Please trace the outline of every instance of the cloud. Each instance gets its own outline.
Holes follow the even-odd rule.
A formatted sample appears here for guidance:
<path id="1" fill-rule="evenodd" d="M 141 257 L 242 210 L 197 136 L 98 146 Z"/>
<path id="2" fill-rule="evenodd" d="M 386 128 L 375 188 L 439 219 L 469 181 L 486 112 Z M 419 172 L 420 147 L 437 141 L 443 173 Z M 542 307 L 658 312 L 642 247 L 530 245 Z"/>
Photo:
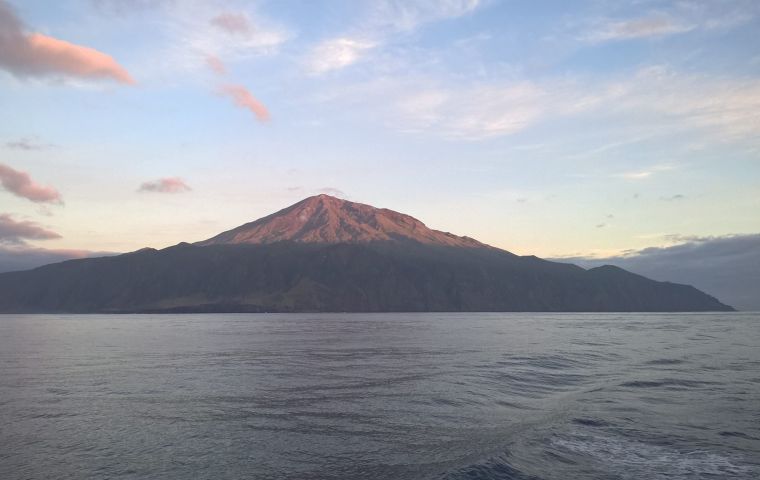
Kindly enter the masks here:
<path id="1" fill-rule="evenodd" d="M 319 75 L 347 67 L 361 60 L 372 50 L 380 47 L 389 42 L 396 35 L 411 32 L 423 25 L 434 22 L 463 16 L 473 11 L 481 5 L 481 0 L 421 0 L 413 2 L 401 0 L 377 0 L 368 4 L 368 10 L 364 19 L 358 22 L 358 26 L 348 33 L 321 41 L 310 50 L 304 63 L 310 74 Z"/>
<path id="2" fill-rule="evenodd" d="M 534 81 L 519 81 L 465 82 L 455 82 L 444 85 L 440 78 L 429 75 L 384 75 L 369 81 L 362 81 L 330 90 L 314 99 L 318 102 L 341 102 L 350 104 L 350 111 L 364 111 L 373 107 L 380 113 L 373 116 L 381 118 L 388 127 L 408 133 L 430 134 L 448 139 L 475 141 L 511 135 L 534 126 L 545 120 L 585 113 L 596 109 L 621 94 L 617 85 L 595 85 L 592 89 L 587 82 L 578 80 Z"/>
<path id="3" fill-rule="evenodd" d="M 57 233 L 42 227 L 37 223 L 29 221 L 16 221 L 8 214 L 0 214 L 0 244 L 10 244 L 19 245 L 24 244 L 26 240 L 45 240 L 62 238 L 58 233 Z"/>
<path id="4" fill-rule="evenodd" d="M 25 151 L 42 150 L 48 149 L 53 147 L 54 145 L 47 143 L 42 143 L 35 139 L 27 138 L 19 138 L 19 139 L 6 142 L 5 146 L 10 149 L 25 150 Z"/>
<path id="5" fill-rule="evenodd" d="M 686 236 L 676 235 L 667 236 L 666 240 L 679 242 L 675 245 L 660 247 L 653 247 L 627 253 L 623 255 L 605 258 L 579 257 L 556 259 L 559 261 L 577 263 L 586 268 L 607 264 L 611 264 L 657 280 L 689 284 L 694 286 L 741 310 L 749 310 L 760 311 L 760 234 L 743 234 L 712 237 Z"/>
<path id="6" fill-rule="evenodd" d="M 660 197 L 660 200 L 665 201 L 674 201 L 681 200 L 686 198 L 684 195 L 680 194 L 675 194 L 675 195 L 663 197 Z"/>
<path id="7" fill-rule="evenodd" d="M 175 0 L 90 0 L 96 9 L 103 13 L 112 15 L 121 16 L 138 13 L 149 12 L 173 2 Z"/>
<path id="8" fill-rule="evenodd" d="M 636 180 L 640 179 L 649 178 L 654 172 L 650 170 L 645 170 L 641 171 L 628 172 L 614 175 L 620 177 L 628 179 Z"/>
<path id="9" fill-rule="evenodd" d="M 175 83 L 180 75 L 208 68 L 207 57 L 213 56 L 228 62 L 239 62 L 277 54 L 283 44 L 293 37 L 293 33 L 281 23 L 263 14 L 263 2 L 212 0 L 89 0 L 95 2 L 101 14 L 118 17 L 118 21 L 130 21 L 136 32 L 144 32 L 148 39 L 154 32 L 159 34 L 158 42 L 151 41 L 148 50 L 141 55 L 141 77 L 166 83 Z M 142 19 L 125 19 L 129 15 L 141 15 Z"/>
<path id="10" fill-rule="evenodd" d="M 348 196 L 341 190 L 336 188 L 330 187 L 325 187 L 316 190 L 315 193 L 320 194 L 324 194 L 342 198 L 344 198 Z"/>
<path id="11" fill-rule="evenodd" d="M 107 256 L 116 255 L 111 252 L 97 252 L 84 250 L 66 249 L 46 249 L 33 247 L 22 245 L 12 245 L 6 246 L 0 245 L 0 273 L 5 272 L 26 270 L 53 263 L 61 262 L 66 260 L 93 257 Z"/>
<path id="12" fill-rule="evenodd" d="M 371 7 L 363 26 L 365 30 L 369 29 L 388 34 L 400 32 L 408 32 L 428 23 L 460 17 L 472 12 L 482 5 L 481 0 L 420 0 L 412 2 L 405 0 L 380 0 L 370 3 Z"/>
<path id="13" fill-rule="evenodd" d="M 246 6 L 245 11 L 220 12 L 215 2 L 180 1 L 167 6 L 165 10 L 167 31 L 166 35 L 170 43 L 168 50 L 161 52 L 161 57 L 168 62 L 167 66 L 173 70 L 182 69 L 196 69 L 203 64 L 208 65 L 207 59 L 211 56 L 228 61 L 238 61 L 277 53 L 279 49 L 292 35 L 286 28 L 256 12 L 253 5 Z"/>
<path id="14" fill-rule="evenodd" d="M 360 60 L 365 53 L 377 45 L 369 41 L 343 37 L 326 40 L 320 43 L 313 48 L 307 61 L 307 68 L 311 74 L 318 75 L 334 70 L 341 69 L 350 65 Z"/>
<path id="15" fill-rule="evenodd" d="M 168 177 L 166 178 L 162 178 L 152 181 L 145 182 L 139 187 L 138 192 L 167 193 L 173 194 L 186 192 L 192 190 L 180 177 Z"/>
<path id="16" fill-rule="evenodd" d="M 230 34 L 248 34 L 253 30 L 247 15 L 241 12 L 226 12 L 215 16 L 210 20 L 210 24 Z"/>
<path id="17" fill-rule="evenodd" d="M 209 68 L 215 73 L 219 75 L 226 75 L 226 67 L 222 61 L 217 57 L 213 55 L 208 55 L 206 58 L 206 63 Z"/>
<path id="18" fill-rule="evenodd" d="M 550 78 L 532 81 L 496 80 L 488 82 L 454 79 L 448 82 L 430 75 L 389 76 L 342 86 L 319 97 L 316 101 L 325 102 L 336 101 L 351 104 L 354 110 L 363 111 L 374 108 L 390 128 L 410 133 L 429 134 L 453 140 L 477 141 L 512 135 L 546 122 L 557 122 L 572 118 L 632 126 L 649 133 L 643 136 L 639 133 L 637 140 L 694 132 L 701 134 L 703 141 L 714 143 L 757 143 L 760 138 L 760 82 L 757 78 L 679 73 L 667 67 L 656 65 L 617 75 L 602 77 L 574 77 Z M 612 175 L 633 180 L 647 178 L 672 167 L 665 165 L 637 171 L 617 173 Z"/>
<path id="19" fill-rule="evenodd" d="M 576 36 L 587 43 L 598 43 L 650 38 L 660 38 L 695 31 L 704 31 L 727 30 L 751 21 L 760 14 L 760 9 L 756 1 L 712 2 L 687 0 L 676 2 L 663 2 L 658 8 L 643 15 L 625 18 L 609 18 L 585 19 L 579 23 L 582 31 Z"/>
<path id="20" fill-rule="evenodd" d="M 36 183 L 32 180 L 28 173 L 18 171 L 4 164 L 0 164 L 0 184 L 4 189 L 13 194 L 20 197 L 25 198 L 33 202 L 42 203 L 53 203 L 62 204 L 62 199 L 60 194 L 57 190 L 50 186 L 43 186 Z"/>
<path id="21" fill-rule="evenodd" d="M 619 21 L 608 22 L 601 25 L 594 31 L 587 35 L 585 39 L 594 43 L 608 41 L 622 40 L 651 37 L 657 37 L 686 32 L 694 29 L 696 25 L 690 25 L 678 23 L 667 17 L 663 16 L 652 16 Z"/>
<path id="22" fill-rule="evenodd" d="M 661 124 L 678 128 L 684 125 L 714 132 L 716 139 L 729 142 L 758 136 L 760 132 L 760 80 L 749 78 L 712 77 L 701 75 L 683 75 L 662 66 L 654 66 L 640 69 L 630 81 L 620 84 L 621 93 L 614 108 L 627 112 L 647 112 L 656 116 Z"/>
<path id="23" fill-rule="evenodd" d="M 646 169 L 642 170 L 613 174 L 612 177 L 616 177 L 623 178 L 630 180 L 640 180 L 644 179 L 649 178 L 658 173 L 675 170 L 675 166 L 668 164 L 664 164 L 660 165 L 654 165 Z"/>
<path id="24" fill-rule="evenodd" d="M 312 190 L 311 191 L 313 195 L 324 194 L 341 198 L 347 198 L 346 193 L 339 189 L 332 187 L 325 187 Z M 286 188 L 288 192 L 296 193 L 297 192 L 303 192 L 307 189 L 302 186 L 292 186 Z"/>
<path id="25" fill-rule="evenodd" d="M 230 84 L 219 87 L 219 93 L 230 98 L 237 106 L 250 110 L 261 122 L 269 120 L 270 115 L 266 107 L 249 92 L 244 86 Z"/>
<path id="26" fill-rule="evenodd" d="M 396 105 L 399 112 L 404 119 L 401 127 L 410 132 L 433 131 L 442 136 L 457 139 L 476 140 L 512 134 L 524 129 L 539 121 L 544 115 L 548 106 L 547 98 L 552 95 L 537 84 L 527 82 L 502 85 L 483 85 L 470 88 L 425 90 L 410 93 L 400 99 Z"/>
<path id="27" fill-rule="evenodd" d="M 406 85 L 394 85 L 396 102 L 387 102 L 395 106 L 394 118 L 391 123 L 404 131 L 417 133 L 428 132 L 450 139 L 471 141 L 511 135 L 534 126 L 543 121 L 579 115 L 594 111 L 614 102 L 627 92 L 617 82 L 606 85 L 594 85 L 578 80 L 531 81 L 479 82 L 472 85 L 458 85 L 442 87 L 418 87 L 422 85 L 437 83 L 434 79 L 416 79 Z"/>
<path id="28" fill-rule="evenodd" d="M 24 31 L 24 26 L 4 0 L 0 0 L 0 67 L 19 77 L 37 77 L 60 76 L 89 79 L 108 79 L 127 84 L 135 83 L 129 73 L 110 56 L 91 48 L 78 45 L 37 33 L 28 33 Z"/>

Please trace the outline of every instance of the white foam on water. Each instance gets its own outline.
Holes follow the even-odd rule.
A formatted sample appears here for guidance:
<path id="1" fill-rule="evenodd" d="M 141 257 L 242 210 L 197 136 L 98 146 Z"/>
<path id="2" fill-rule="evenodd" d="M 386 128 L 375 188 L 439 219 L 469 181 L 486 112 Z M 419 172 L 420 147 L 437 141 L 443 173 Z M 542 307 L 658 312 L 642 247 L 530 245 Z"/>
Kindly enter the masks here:
<path id="1" fill-rule="evenodd" d="M 642 442 L 609 435 L 590 434 L 575 434 L 555 437 L 551 440 L 552 445 L 572 454 L 589 457 L 603 468 L 625 479 L 688 479 L 711 478 L 752 479 L 758 478 L 760 471 L 736 458 L 704 450 L 680 451 L 671 447 Z"/>

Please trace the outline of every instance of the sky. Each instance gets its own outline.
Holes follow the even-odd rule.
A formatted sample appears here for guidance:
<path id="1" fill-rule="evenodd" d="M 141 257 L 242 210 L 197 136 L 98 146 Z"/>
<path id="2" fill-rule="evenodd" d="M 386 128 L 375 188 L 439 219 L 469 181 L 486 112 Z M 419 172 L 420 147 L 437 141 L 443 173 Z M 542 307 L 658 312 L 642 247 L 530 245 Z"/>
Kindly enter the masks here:
<path id="1" fill-rule="evenodd" d="M 757 252 L 760 244 L 760 139 L 760 2 L 676 0 L 582 1 L 517 0 L 361 1 L 0 0 L 0 253 L 6 262 L 165 247 L 184 241 L 199 241 L 321 192 L 407 213 L 433 228 L 471 237 L 518 254 L 557 258 L 618 258 L 695 242 L 736 241 Z"/>

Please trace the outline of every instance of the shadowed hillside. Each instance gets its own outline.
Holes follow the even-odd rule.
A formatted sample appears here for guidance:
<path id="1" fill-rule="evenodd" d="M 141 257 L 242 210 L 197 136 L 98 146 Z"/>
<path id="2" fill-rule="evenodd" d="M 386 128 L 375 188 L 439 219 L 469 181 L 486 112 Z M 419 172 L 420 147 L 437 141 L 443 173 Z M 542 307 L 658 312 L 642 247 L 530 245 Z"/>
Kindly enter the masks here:
<path id="1" fill-rule="evenodd" d="M 27 271 L 0 274 L 0 310 L 6 312 L 135 312 L 340 311 L 363 312 L 394 311 L 693 311 L 732 310 L 728 306 L 690 286 L 654 281 L 612 266 L 584 270 L 578 266 L 546 261 L 535 257 L 521 257 L 467 238 L 429 229 L 422 222 L 406 215 L 321 195 L 307 199 L 277 213 L 194 245 L 184 243 L 161 250 L 147 249 L 113 257 L 72 260 Z"/>

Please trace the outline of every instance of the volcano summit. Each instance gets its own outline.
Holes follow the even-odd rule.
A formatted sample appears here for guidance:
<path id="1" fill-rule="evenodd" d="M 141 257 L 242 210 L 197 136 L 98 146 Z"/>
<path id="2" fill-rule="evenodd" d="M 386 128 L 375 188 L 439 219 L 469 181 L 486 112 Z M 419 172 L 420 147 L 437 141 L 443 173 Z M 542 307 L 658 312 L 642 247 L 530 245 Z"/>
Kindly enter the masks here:
<path id="1" fill-rule="evenodd" d="M 508 311 L 724 311 L 733 309 L 691 286 L 654 281 L 610 265 L 586 270 L 575 265 L 546 261 L 533 256 L 518 256 L 471 239 L 431 229 L 409 215 L 320 194 L 303 200 L 276 213 L 193 244 L 183 243 L 160 250 L 147 248 L 114 257 L 71 260 L 26 271 L 0 274 L 0 312 L 275 312 Z"/>
<path id="2" fill-rule="evenodd" d="M 410 216 L 387 209 L 379 209 L 363 204 L 348 201 L 323 194 L 307 198 L 287 208 L 268 216 L 220 234 L 197 245 L 236 244 L 269 244 L 284 241 L 303 243 L 346 243 L 399 242 L 412 241 L 420 244 L 456 247 L 485 247 L 487 246 L 468 237 L 459 237 L 451 234 L 430 229 L 420 221 Z"/>

